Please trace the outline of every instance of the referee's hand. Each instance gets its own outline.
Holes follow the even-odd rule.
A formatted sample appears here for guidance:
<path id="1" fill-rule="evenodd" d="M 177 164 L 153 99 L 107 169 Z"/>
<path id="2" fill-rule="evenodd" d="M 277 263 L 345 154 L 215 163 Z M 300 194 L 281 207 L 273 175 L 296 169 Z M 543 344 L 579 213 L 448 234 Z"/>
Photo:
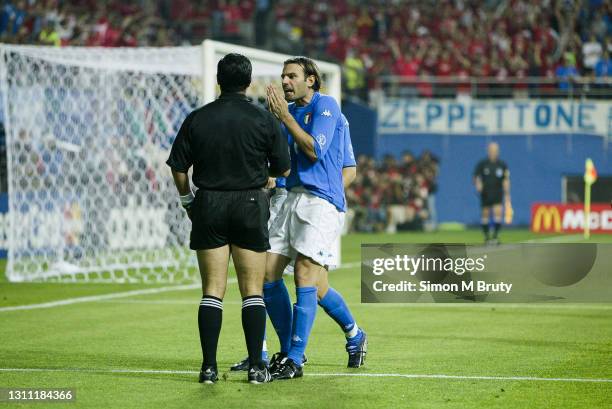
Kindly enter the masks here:
<path id="1" fill-rule="evenodd" d="M 271 177 L 269 177 L 267 183 L 265 187 L 267 189 L 271 189 L 276 187 L 276 179 Z"/>
<path id="2" fill-rule="evenodd" d="M 193 203 L 189 203 L 189 204 L 183 206 L 183 208 L 185 211 L 189 219 L 192 220 L 192 207 Z"/>

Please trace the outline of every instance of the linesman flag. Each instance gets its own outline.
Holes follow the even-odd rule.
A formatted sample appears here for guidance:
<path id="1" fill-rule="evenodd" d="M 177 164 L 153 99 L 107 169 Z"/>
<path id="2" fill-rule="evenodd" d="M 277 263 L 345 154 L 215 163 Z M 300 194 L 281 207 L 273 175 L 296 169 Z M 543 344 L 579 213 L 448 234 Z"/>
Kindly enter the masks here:
<path id="1" fill-rule="evenodd" d="M 510 200 L 506 200 L 504 208 L 504 222 L 508 225 L 512 224 L 513 218 L 513 214 L 514 214 L 512 206 Z"/>
<path id="2" fill-rule="evenodd" d="M 593 162 L 589 157 L 587 160 L 586 158 L 585 169 L 584 180 L 586 185 L 591 185 L 596 182 L 597 178 L 597 172 Z"/>
<path id="3" fill-rule="evenodd" d="M 590 219 L 591 197 L 591 188 L 592 184 L 596 182 L 597 178 L 597 172 L 593 162 L 590 158 L 587 158 L 585 164 L 585 172 L 584 176 L 585 188 L 584 213 L 584 238 L 587 239 L 590 237 Z"/>

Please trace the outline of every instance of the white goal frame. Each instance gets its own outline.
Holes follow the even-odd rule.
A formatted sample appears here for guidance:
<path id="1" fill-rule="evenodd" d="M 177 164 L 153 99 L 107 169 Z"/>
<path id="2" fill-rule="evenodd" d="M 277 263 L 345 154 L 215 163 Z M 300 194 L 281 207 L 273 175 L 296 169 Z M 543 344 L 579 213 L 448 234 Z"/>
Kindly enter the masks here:
<path id="1" fill-rule="evenodd" d="M 98 73 L 98 85 L 85 84 L 88 90 L 105 93 L 102 103 L 123 102 L 120 86 L 124 79 L 113 82 L 113 75 L 149 78 L 158 88 L 174 75 L 190 78 L 179 86 L 171 80 L 166 90 L 169 95 L 183 97 L 180 87 L 192 87 L 193 95 L 197 95 L 197 106 L 213 101 L 217 97 L 216 68 L 219 59 L 232 51 L 247 56 L 253 64 L 253 83 L 247 92 L 262 97 L 263 84 L 280 82 L 282 63 L 292 56 L 210 40 L 205 40 L 200 46 L 123 49 L 73 47 L 59 48 L 0 44 L 0 96 L 6 133 L 9 198 L 9 212 L 6 217 L 8 255 L 6 274 L 9 281 L 109 282 L 183 283 L 200 281 L 195 256 L 187 247 L 189 222 L 183 214 L 175 192 L 176 201 L 166 215 L 168 232 L 173 229 L 183 239 L 172 241 L 172 247 L 162 246 L 163 241 L 151 236 L 143 250 L 129 249 L 105 260 L 106 255 L 93 254 L 92 261 L 73 256 L 64 240 L 64 231 L 70 229 L 87 234 L 83 226 L 89 220 L 68 221 L 81 225 L 66 227 L 63 213 L 80 214 L 78 209 L 54 209 L 58 214 L 37 217 L 19 210 L 26 199 L 43 182 L 28 187 L 29 191 L 22 191 L 17 179 L 23 182 L 25 173 L 19 161 L 20 148 L 12 148 L 23 138 L 18 132 L 30 126 L 26 131 L 36 135 L 39 145 L 52 144 L 54 149 L 74 158 L 81 149 L 79 142 L 63 139 L 52 131 L 63 124 L 56 117 L 54 127 L 40 125 L 34 120 L 23 120 L 31 110 L 44 120 L 43 112 L 48 113 L 50 108 L 36 102 L 34 87 L 42 89 L 52 87 L 49 81 L 37 85 L 44 67 L 75 67 L 83 71 Z M 332 96 L 341 104 L 341 68 L 336 64 L 316 61 L 324 78 L 323 92 Z M 156 146 L 154 150 L 157 175 L 166 189 L 161 197 L 170 197 L 171 173 L 162 167 L 159 157 L 169 154 Z M 45 248 L 57 247 L 53 256 L 46 260 L 45 252 L 36 250 L 28 251 L 28 242 L 42 243 Z M 156 233 L 155 227 L 140 232 L 128 227 L 131 237 Z M 48 196 L 53 189 L 64 188 L 75 182 L 63 181 L 61 185 L 44 185 Z M 155 108 L 162 113 L 173 109 L 160 97 Z M 124 243 L 115 243 L 106 249 L 106 254 L 111 254 Z M 139 226 L 145 225 L 155 212 L 151 212 L 138 221 Z M 94 120 L 105 121 L 106 125 L 117 119 L 102 115 Z M 47 227 L 23 228 L 25 224 L 35 225 L 42 219 Z M 120 205 L 134 210 L 136 205 L 131 200 Z M 178 130 L 166 121 L 165 125 L 174 136 Z M 137 90 L 145 89 L 150 84 L 143 79 Z M 129 219 L 133 213 L 124 212 L 119 220 Z M 155 120 L 137 117 L 131 122 Z M 81 100 L 71 101 L 74 106 L 85 99 L 81 94 Z M 27 262 L 17 258 L 28 253 Z M 19 67 L 28 71 L 29 76 L 20 73 Z M 70 69 L 64 69 L 65 77 L 71 76 Z M 20 59 L 18 64 L 10 59 L 17 55 Z M 64 107 L 60 107 L 56 113 L 58 118 Z M 62 231 L 53 231 L 49 226 L 55 226 Z M 108 86 L 114 86 L 113 91 L 105 91 Z M 33 61 L 30 69 L 27 61 Z M 38 207 L 44 210 L 44 202 Z"/>

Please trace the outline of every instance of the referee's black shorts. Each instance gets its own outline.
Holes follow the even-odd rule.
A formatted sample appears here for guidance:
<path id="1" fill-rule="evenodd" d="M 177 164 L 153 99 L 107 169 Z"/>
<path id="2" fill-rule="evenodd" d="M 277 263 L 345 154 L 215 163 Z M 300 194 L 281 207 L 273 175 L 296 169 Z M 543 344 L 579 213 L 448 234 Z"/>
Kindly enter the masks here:
<path id="1" fill-rule="evenodd" d="M 502 204 L 503 196 L 503 191 L 499 190 L 492 190 L 484 189 L 481 193 L 481 207 L 493 207 L 491 206 Z"/>
<path id="2" fill-rule="evenodd" d="M 217 248 L 227 244 L 233 244 L 249 250 L 260 252 L 270 249 L 268 230 L 267 226 L 269 215 L 269 203 L 267 194 L 264 190 L 226 191 L 216 191 L 199 189 L 197 193 L 192 208 L 192 227 L 190 243 L 190 248 L 194 250 L 200 250 Z"/>

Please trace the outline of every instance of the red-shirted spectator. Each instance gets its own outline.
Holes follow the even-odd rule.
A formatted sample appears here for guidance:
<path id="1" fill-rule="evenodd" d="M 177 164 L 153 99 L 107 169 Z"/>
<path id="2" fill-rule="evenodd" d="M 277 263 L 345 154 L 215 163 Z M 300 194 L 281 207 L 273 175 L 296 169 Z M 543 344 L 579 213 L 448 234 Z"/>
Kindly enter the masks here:
<path id="1" fill-rule="evenodd" d="M 361 2 L 338 0 L 299 2 L 292 0 L 261 1 L 255 0 L 217 0 L 205 2 L 182 0 L 137 2 L 81 0 L 14 0 L 7 10 L 8 18 L 0 18 L 0 31 L 4 41 L 24 43 L 38 41 L 42 29 L 48 21 L 60 38 L 60 45 L 119 46 L 147 46 L 176 45 L 188 42 L 197 44 L 210 35 L 230 41 L 252 43 L 254 32 L 264 32 L 265 44 L 279 51 L 292 53 L 307 50 L 317 58 L 339 62 L 344 61 L 349 47 L 358 50 L 368 72 L 368 85 L 376 88 L 379 76 L 393 74 L 409 79 L 432 74 L 442 76 L 493 76 L 501 80 L 514 76 L 521 78 L 535 74 L 547 76 L 564 52 L 580 50 L 581 43 L 594 29 L 603 50 L 608 48 L 606 29 L 612 19 L 612 2 L 591 1 L 573 2 L 555 0 L 546 8 L 541 3 L 524 0 L 510 0 L 506 2 L 450 1 L 437 2 L 408 0 L 382 1 L 366 5 Z M 420 95 L 431 95 L 431 84 L 419 84 Z M 576 66 L 581 70 L 584 66 L 581 54 L 577 56 Z M 460 93 L 468 89 L 462 81 L 458 86 Z M 393 52 L 391 44 L 397 44 L 398 52 Z"/>
<path id="2" fill-rule="evenodd" d="M 442 52 L 440 58 L 437 63 L 436 75 L 444 77 L 453 75 L 453 69 L 454 63 L 452 59 L 451 55 L 449 51 L 445 49 Z"/>

